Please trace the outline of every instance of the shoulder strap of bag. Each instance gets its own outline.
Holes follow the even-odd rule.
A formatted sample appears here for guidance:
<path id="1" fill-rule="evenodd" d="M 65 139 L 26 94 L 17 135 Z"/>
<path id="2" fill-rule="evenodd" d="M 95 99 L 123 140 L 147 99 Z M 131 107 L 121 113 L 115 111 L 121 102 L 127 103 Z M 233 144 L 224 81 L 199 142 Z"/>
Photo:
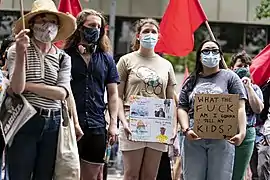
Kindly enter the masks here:
<path id="1" fill-rule="evenodd" d="M 62 101 L 61 102 L 62 117 L 63 119 L 63 126 L 68 126 L 69 122 L 67 121 L 69 121 L 69 117 L 68 108 L 66 102 L 66 100 L 64 100 Z M 61 68 L 63 62 L 65 57 L 65 54 L 62 50 L 59 56 L 59 68 Z"/>
<path id="2" fill-rule="evenodd" d="M 63 52 L 61 52 L 59 56 L 59 65 L 60 69 L 63 62 L 65 57 L 65 53 Z"/>

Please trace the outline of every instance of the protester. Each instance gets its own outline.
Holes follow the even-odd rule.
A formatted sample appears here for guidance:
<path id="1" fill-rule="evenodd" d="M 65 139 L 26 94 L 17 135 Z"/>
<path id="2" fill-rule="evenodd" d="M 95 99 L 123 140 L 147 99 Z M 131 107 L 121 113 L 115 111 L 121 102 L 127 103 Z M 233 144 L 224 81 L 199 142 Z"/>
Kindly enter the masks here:
<path id="1" fill-rule="evenodd" d="M 256 130 L 256 144 L 255 144 L 252 156 L 250 163 L 250 165 L 252 173 L 252 180 L 268 180 L 270 177 L 270 124 L 270 110 L 269 106 L 270 102 L 270 78 L 266 83 L 261 86 L 262 92 L 263 92 L 264 102 L 264 108 L 260 115 L 258 117 L 257 115 Z"/>
<path id="2" fill-rule="evenodd" d="M 209 180 L 231 180 L 233 171 L 234 153 L 235 149 L 234 145 L 240 145 L 244 138 L 246 133 L 246 125 L 245 102 L 246 97 L 243 85 L 239 77 L 230 70 L 226 70 L 225 67 L 220 46 L 217 42 L 208 40 L 202 43 L 199 47 L 196 54 L 196 63 L 195 70 L 186 80 L 180 93 L 178 115 L 185 138 L 183 144 L 183 173 L 184 179 Z M 239 94 L 240 98 L 239 103 L 239 115 L 238 119 L 239 129 L 239 133 L 229 140 L 221 139 L 202 139 L 193 131 L 194 117 L 194 96 L 199 93 L 218 94 Z"/>
<path id="3" fill-rule="evenodd" d="M 268 117 L 264 125 L 262 133 L 264 137 L 264 140 L 259 143 L 258 146 L 258 165 L 257 167 L 259 180 L 269 180 L 270 178 L 270 107 L 268 107 Z M 269 88 L 270 84 L 270 80 L 269 79 L 267 83 Z M 268 99 L 268 103 L 270 103 L 270 96 Z"/>
<path id="4" fill-rule="evenodd" d="M 171 165 L 174 164 L 170 162 L 173 162 L 174 157 L 179 156 L 179 150 L 180 152 L 179 145 L 179 139 L 177 138 L 173 139 L 175 140 L 172 145 L 170 145 L 167 152 L 163 152 L 162 155 L 159 166 L 157 178 L 155 179 L 160 180 L 165 180 L 163 179 L 170 180 L 175 180 L 171 177 L 173 177 L 173 173 L 172 175 L 173 170 Z M 178 103 L 178 97 L 175 91 L 174 96 L 174 107 L 175 109 Z M 170 103 L 170 101 L 165 101 L 166 103 Z"/>
<path id="5" fill-rule="evenodd" d="M 7 53 L 10 46 L 14 43 L 14 39 L 13 36 L 9 36 L 8 38 L 4 39 L 1 45 L 0 54 L 0 65 L 2 68 L 2 69 L 6 70 L 6 65 Z"/>
<path id="6" fill-rule="evenodd" d="M 152 19 L 140 19 L 136 25 L 136 34 L 134 38 L 133 47 L 134 52 L 128 54 L 121 57 L 117 65 L 121 83 L 118 87 L 120 103 L 119 104 L 119 118 L 122 123 L 120 129 L 119 141 L 121 150 L 123 154 L 124 170 L 124 180 L 135 179 L 155 180 L 156 178 L 162 153 L 167 151 L 167 145 L 159 143 L 139 142 L 129 141 L 127 137 L 131 134 L 128 123 L 129 105 L 130 105 L 129 98 L 132 95 L 138 95 L 146 97 L 152 97 L 160 99 L 174 99 L 174 90 L 176 83 L 175 75 L 171 64 L 154 52 L 154 48 L 158 40 L 159 26 L 156 20 Z"/>
<path id="7" fill-rule="evenodd" d="M 59 128 L 61 117 L 61 105 L 60 100 L 63 100 L 69 96 L 70 82 L 70 69 L 71 71 L 70 57 L 61 50 L 54 46 L 53 42 L 60 40 L 64 40 L 70 36 L 74 31 L 76 27 L 74 18 L 63 13 L 58 12 L 54 2 L 50 0 L 37 0 L 33 2 L 32 10 L 24 16 L 26 29 L 23 29 L 23 18 L 20 18 L 15 24 L 14 31 L 16 43 L 8 50 L 8 68 L 10 79 L 10 87 L 15 94 L 22 94 L 36 110 L 37 112 L 17 133 L 14 138 L 12 145 L 8 150 L 8 163 L 9 175 L 11 180 L 17 180 L 21 179 L 25 180 L 36 179 L 51 180 L 53 176 L 55 163 Z M 61 58 L 63 62 L 60 64 Z"/>
<path id="8" fill-rule="evenodd" d="M 255 128 L 257 114 L 261 112 L 264 106 L 263 103 L 263 97 L 262 92 L 258 86 L 252 83 L 252 80 L 250 76 L 249 67 L 251 64 L 251 58 L 246 52 L 242 51 L 242 52 L 232 55 L 231 62 L 230 66 L 233 71 L 239 76 L 242 81 L 246 91 L 248 99 L 245 106 L 246 110 L 247 125 L 246 128 L 246 135 L 244 140 L 240 146 L 236 147 L 235 152 L 234 170 L 233 175 L 233 180 L 243 180 L 250 161 L 252 155 L 255 142 L 256 133 Z"/>
<path id="9" fill-rule="evenodd" d="M 111 144 L 116 140 L 117 126 L 118 96 L 117 85 L 119 78 L 114 60 L 110 53 L 111 48 L 109 40 L 105 32 L 106 22 L 102 14 L 94 10 L 86 9 L 79 13 L 77 17 L 77 29 L 71 37 L 67 41 L 65 47 L 66 52 L 71 56 L 72 66 L 71 74 L 72 74 L 71 88 L 75 99 L 78 113 L 79 121 L 84 133 L 84 135 L 78 143 L 79 152 L 81 160 L 81 178 L 89 180 L 104 179 L 101 175 L 103 171 L 104 156 L 106 147 L 107 137 L 106 124 L 104 112 L 105 110 L 104 94 L 105 88 L 107 89 L 108 99 L 108 108 L 110 115 L 110 122 L 108 130 L 110 142 Z"/>

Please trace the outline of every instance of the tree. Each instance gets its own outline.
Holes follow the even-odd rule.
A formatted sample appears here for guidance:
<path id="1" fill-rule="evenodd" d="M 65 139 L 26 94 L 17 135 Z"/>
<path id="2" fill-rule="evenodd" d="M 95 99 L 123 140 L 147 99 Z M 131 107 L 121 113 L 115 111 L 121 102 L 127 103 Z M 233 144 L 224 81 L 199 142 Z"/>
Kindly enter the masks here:
<path id="1" fill-rule="evenodd" d="M 256 17 L 259 19 L 267 18 L 270 17 L 270 0 L 261 0 L 261 1 L 260 5 L 256 7 Z"/>

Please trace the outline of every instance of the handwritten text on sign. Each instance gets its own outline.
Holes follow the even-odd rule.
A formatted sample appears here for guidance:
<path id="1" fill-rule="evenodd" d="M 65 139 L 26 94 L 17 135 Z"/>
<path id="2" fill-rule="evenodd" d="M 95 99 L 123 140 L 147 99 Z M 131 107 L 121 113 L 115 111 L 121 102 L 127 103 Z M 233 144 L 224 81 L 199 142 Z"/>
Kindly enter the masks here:
<path id="1" fill-rule="evenodd" d="M 194 130 L 197 135 L 202 138 L 213 139 L 220 139 L 229 138 L 237 134 L 238 120 L 239 95 L 233 94 L 195 94 L 194 115 Z"/>

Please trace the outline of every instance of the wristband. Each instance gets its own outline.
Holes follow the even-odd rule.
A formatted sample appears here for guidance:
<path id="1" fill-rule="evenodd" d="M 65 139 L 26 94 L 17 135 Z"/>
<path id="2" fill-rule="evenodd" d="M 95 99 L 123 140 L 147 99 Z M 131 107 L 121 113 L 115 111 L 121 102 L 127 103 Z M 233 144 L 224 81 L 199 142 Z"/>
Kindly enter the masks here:
<path id="1" fill-rule="evenodd" d="M 186 136 L 186 133 L 191 130 L 193 130 L 189 127 L 183 131 L 183 135 Z"/>

